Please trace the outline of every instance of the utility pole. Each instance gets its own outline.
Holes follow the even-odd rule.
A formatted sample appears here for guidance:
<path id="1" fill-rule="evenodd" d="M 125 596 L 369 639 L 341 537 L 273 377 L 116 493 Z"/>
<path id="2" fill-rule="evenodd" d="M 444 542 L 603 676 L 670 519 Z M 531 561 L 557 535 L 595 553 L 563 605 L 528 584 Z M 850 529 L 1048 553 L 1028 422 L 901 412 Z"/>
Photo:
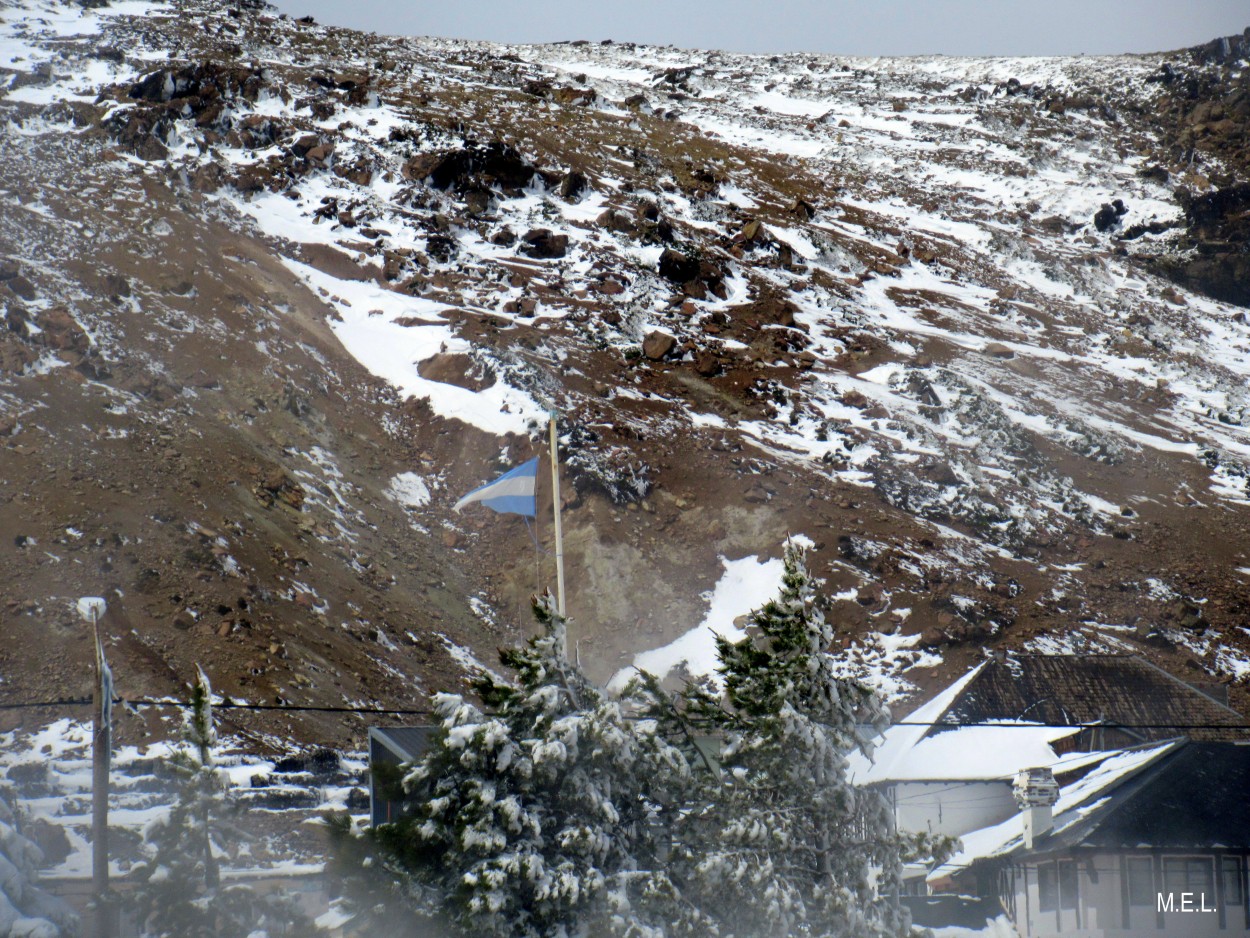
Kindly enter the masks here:
<path id="1" fill-rule="evenodd" d="M 108 806 L 110 778 L 111 744 L 112 675 L 105 658 L 99 622 L 106 608 L 105 600 L 98 597 L 83 597 L 78 602 L 78 612 L 92 624 L 96 659 L 96 678 L 94 696 L 92 765 L 92 875 L 95 904 L 95 938 L 112 938 L 112 906 L 109 893 Z"/>
<path id="2" fill-rule="evenodd" d="M 555 410 L 550 410 L 549 416 L 550 456 L 552 476 L 552 490 L 554 522 L 556 569 L 557 573 L 557 611 L 562 620 L 566 616 L 561 507 L 557 429 L 557 416 Z M 564 660 L 568 660 L 568 647 L 567 620 L 561 623 L 562 646 L 561 651 Z"/>
<path id="3" fill-rule="evenodd" d="M 557 438 L 557 421 L 555 411 L 549 411 L 550 452 L 551 458 L 554 525 L 556 552 L 557 584 L 557 611 L 561 617 L 566 616 L 565 595 L 565 578 L 564 573 L 560 493 L 559 486 L 559 468 Z"/>

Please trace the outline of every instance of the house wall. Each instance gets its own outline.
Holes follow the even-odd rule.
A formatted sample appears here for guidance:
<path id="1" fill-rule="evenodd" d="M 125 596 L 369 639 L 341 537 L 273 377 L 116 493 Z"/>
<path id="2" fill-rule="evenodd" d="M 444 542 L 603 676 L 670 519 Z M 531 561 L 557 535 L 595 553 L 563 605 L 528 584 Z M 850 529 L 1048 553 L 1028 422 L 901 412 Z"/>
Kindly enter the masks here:
<path id="1" fill-rule="evenodd" d="M 889 797 L 894 810 L 895 822 L 900 830 L 912 833 L 927 832 L 957 836 L 999 823 L 1018 812 L 1009 781 L 937 781 L 933 782 L 899 782 L 890 787 Z"/>
<path id="2" fill-rule="evenodd" d="M 1156 938 L 1163 936 L 1194 938 L 1250 934 L 1250 912 L 1247 907 L 1247 856 L 1225 853 L 1185 854 L 1139 851 L 1122 853 L 1094 853 L 1058 859 L 1057 863 L 1030 861 L 1002 871 L 999 888 L 1003 903 L 1022 938 Z M 1164 876 L 1165 865 L 1167 861 L 1210 863 L 1214 895 L 1192 897 L 1193 911 L 1180 911 L 1181 888 Z M 1149 895 L 1131 895 L 1128 861 L 1149 865 Z M 1216 874 L 1226 857 L 1236 866 L 1239 901 L 1224 901 L 1228 880 Z M 1158 895 L 1173 892 L 1176 911 L 1159 913 Z M 1044 911 L 1042 893 L 1050 883 L 1058 886 L 1057 902 L 1053 891 Z M 1062 874 L 1059 864 L 1070 864 Z"/>
<path id="3" fill-rule="evenodd" d="M 370 824 L 376 826 L 394 820 L 398 807 L 384 798 L 376 791 L 375 778 L 372 770 L 374 766 L 384 763 L 397 766 L 400 760 L 370 733 L 369 744 L 369 761 L 370 767 L 369 780 Z"/>

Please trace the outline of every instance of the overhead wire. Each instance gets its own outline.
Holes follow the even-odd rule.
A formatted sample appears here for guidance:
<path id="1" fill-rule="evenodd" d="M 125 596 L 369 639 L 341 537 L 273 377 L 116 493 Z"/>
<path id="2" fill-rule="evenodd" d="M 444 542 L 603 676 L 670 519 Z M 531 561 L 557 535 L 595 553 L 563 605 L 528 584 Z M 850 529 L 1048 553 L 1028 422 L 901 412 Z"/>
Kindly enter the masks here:
<path id="1" fill-rule="evenodd" d="M 1060 729 L 1183 730 L 1224 730 L 1250 732 L 1250 724 L 1204 722 L 1200 723 L 1158 722 L 1153 723 L 1085 722 L 1008 723 L 988 721 L 921 721 L 902 720 L 890 722 L 889 727 L 963 728 L 1033 729 L 1046 728 Z M 434 712 L 431 708 L 401 708 L 291 704 L 285 703 L 267 704 L 233 700 L 226 697 L 212 703 L 218 709 L 285 712 L 315 712 L 393 715 L 428 715 Z M 42 701 L 0 702 L 0 710 L 47 708 L 90 705 L 93 701 L 91 697 L 81 698 L 65 698 Z M 188 708 L 190 703 L 166 699 L 114 697 L 114 703 L 122 706 Z"/>

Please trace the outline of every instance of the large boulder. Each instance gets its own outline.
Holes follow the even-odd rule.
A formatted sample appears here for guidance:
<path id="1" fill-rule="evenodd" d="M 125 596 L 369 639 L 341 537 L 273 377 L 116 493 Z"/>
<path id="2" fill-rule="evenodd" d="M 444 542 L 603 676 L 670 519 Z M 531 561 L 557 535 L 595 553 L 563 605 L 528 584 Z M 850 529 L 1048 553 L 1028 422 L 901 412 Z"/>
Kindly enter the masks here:
<path id="1" fill-rule="evenodd" d="M 712 352 L 708 350 L 699 350 L 694 357 L 694 368 L 697 374 L 706 379 L 721 374 L 722 364 L 718 357 Z"/>
<path id="2" fill-rule="evenodd" d="M 658 361 L 668 357 L 674 350 L 676 346 L 676 338 L 669 334 L 658 331 L 653 331 L 643 338 L 642 347 L 642 352 L 649 360 Z"/>
<path id="3" fill-rule="evenodd" d="M 318 135 L 310 133 L 299 136 L 290 146 L 290 151 L 296 156 L 303 159 L 311 149 L 320 145 L 322 141 Z"/>
<path id="4" fill-rule="evenodd" d="M 38 356 L 24 343 L 10 336 L 0 334 L 0 374 L 22 374 L 24 370 L 35 362 Z"/>
<path id="5" fill-rule="evenodd" d="M 628 216 L 614 209 L 608 208 L 597 216 L 595 223 L 598 227 L 624 234 L 635 234 L 635 226 Z"/>
<path id="6" fill-rule="evenodd" d="M 102 126 L 117 142 L 122 149 L 146 161 L 162 160 L 168 156 L 168 143 L 179 115 L 174 108 L 153 107 L 118 110 L 103 121 Z"/>
<path id="7" fill-rule="evenodd" d="M 495 373 L 488 365 L 462 353 L 440 353 L 418 364 L 418 374 L 425 379 L 452 385 L 476 392 L 487 389 L 496 383 Z"/>
<path id="8" fill-rule="evenodd" d="M 1105 232 L 1118 225 L 1121 217 L 1127 213 L 1127 209 L 1122 200 L 1116 199 L 1109 203 L 1104 203 L 1095 214 L 1093 219 L 1095 226 L 1099 232 Z"/>
<path id="9" fill-rule="evenodd" d="M 518 250 L 525 255 L 538 259 L 553 259 L 565 256 L 569 242 L 568 235 L 556 234 L 547 228 L 531 230 L 522 236 Z"/>
<path id="10" fill-rule="evenodd" d="M 173 67 L 162 68 L 150 73 L 129 88 L 128 95 L 131 99 L 152 104 L 161 104 L 176 101 L 189 107 L 193 115 L 197 115 L 217 99 L 238 97 L 254 103 L 268 83 L 262 68 L 245 65 L 228 65 L 212 61 Z"/>
<path id="11" fill-rule="evenodd" d="M 55 307 L 39 314 L 36 321 L 41 331 L 37 338 L 49 349 L 82 353 L 90 347 L 90 338 L 77 321 L 64 307 Z"/>
<path id="12" fill-rule="evenodd" d="M 574 200 L 589 188 L 589 181 L 583 173 L 573 170 L 560 177 L 556 190 L 559 196 L 567 200 Z"/>
<path id="13" fill-rule="evenodd" d="M 29 301 L 34 300 L 37 294 L 34 285 L 25 277 L 20 273 L 3 281 L 9 290 L 21 299 Z"/>
<path id="14" fill-rule="evenodd" d="M 1155 262 L 1159 269 L 1185 285 L 1220 300 L 1243 306 L 1250 306 L 1250 183 L 1239 183 L 1199 195 L 1183 191 L 1177 195 L 1184 210 L 1189 235 L 1197 250 L 1186 257 Z"/>
<path id="15" fill-rule="evenodd" d="M 677 284 L 683 284 L 698 279 L 700 271 L 700 263 L 698 259 L 672 249 L 666 249 L 659 258 L 658 270 L 661 276 Z"/>
<path id="16" fill-rule="evenodd" d="M 526 161 L 514 147 L 497 141 L 484 144 L 470 143 L 458 149 L 419 154 L 406 162 L 401 172 L 406 178 L 424 182 L 436 189 L 450 189 L 460 192 L 477 187 L 501 188 L 507 192 L 522 189 L 530 184 L 538 170 Z"/>

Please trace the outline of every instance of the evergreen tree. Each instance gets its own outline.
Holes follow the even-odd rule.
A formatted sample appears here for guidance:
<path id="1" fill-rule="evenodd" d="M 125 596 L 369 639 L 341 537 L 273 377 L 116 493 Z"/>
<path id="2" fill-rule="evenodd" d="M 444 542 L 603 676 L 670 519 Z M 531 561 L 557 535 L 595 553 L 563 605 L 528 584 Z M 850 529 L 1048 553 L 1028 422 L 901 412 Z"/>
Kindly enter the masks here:
<path id="1" fill-rule="evenodd" d="M 687 687 L 676 713 L 699 733 L 720 736 L 719 773 L 702 800 L 684 815 L 672 872 L 693 905 L 716 919 L 715 934 L 748 938 L 790 935 L 867 938 L 905 933 L 906 923 L 893 901 L 907 843 L 895 834 L 889 807 L 878 793 L 853 786 L 848 780 L 846 755 L 854 749 L 869 750 L 868 729 L 885 727 L 889 718 L 877 695 L 864 685 L 837 677 L 828 650 L 834 634 L 823 614 L 800 547 L 791 542 L 786 545 L 782 594 L 751 614 L 745 639 L 735 642 L 717 637 L 722 689 L 707 681 Z"/>
<path id="2" fill-rule="evenodd" d="M 4 797 L 0 797 L 0 938 L 19 936 L 23 938 L 65 938 L 78 934 L 79 922 L 72 910 L 62 901 L 47 894 L 37 886 L 37 869 L 43 858 L 40 849 L 20 832 L 16 814 Z"/>
<path id="3" fill-rule="evenodd" d="M 705 681 L 668 696 L 653 676 L 642 673 L 619 699 L 610 698 L 586 679 L 564 654 L 564 623 L 546 598 L 535 606 L 544 634 L 500 656 L 517 677 L 511 682 L 488 676 L 474 683 L 481 706 L 451 694 L 434 698 L 442 722 L 425 757 L 405 772 L 393 795 L 406 805 L 401 819 L 355 839 L 340 821 L 340 868 L 374 874 L 354 877 L 358 934 L 426 934 L 420 929 L 387 928 L 386 922 L 413 921 L 412 909 L 465 935 L 576 938 L 605 935 L 639 938 L 883 938 L 906 933 L 905 914 L 895 905 L 902 862 L 924 845 L 896 835 L 885 799 L 848 783 L 846 758 L 889 720 L 873 690 L 837 676 L 828 650 L 833 638 L 799 547 L 787 544 L 782 594 L 752 614 L 745 640 L 718 640 L 721 683 Z"/>
<path id="4" fill-rule="evenodd" d="M 546 596 L 534 605 L 544 632 L 524 647 L 501 652 L 501 661 L 516 673 L 515 683 L 486 676 L 474 684 L 485 710 L 456 695 L 439 695 L 434 702 L 443 722 L 427 756 L 403 779 L 410 811 L 400 822 L 377 829 L 376 838 L 391 862 L 411 875 L 410 895 L 423 894 L 465 934 L 519 938 L 572 938 L 591 935 L 661 938 L 677 892 L 663 871 L 670 803 L 690 771 L 683 755 L 652 730 L 628 718 L 621 704 L 591 684 L 564 656 L 565 624 Z"/>
<path id="5" fill-rule="evenodd" d="M 198 667 L 183 735 L 187 748 L 171 756 L 169 765 L 177 783 L 177 795 L 168 815 L 151 822 L 144 830 L 145 861 L 135 865 L 130 874 L 138 883 L 133 902 L 145 938 L 273 938 L 295 934 L 301 918 L 282 895 L 257 895 L 247 884 L 221 885 L 220 858 L 226 855 L 225 844 L 241 844 L 247 836 L 232 818 L 235 813 L 226 798 L 224 778 L 213 762 L 217 742 L 208 677 Z"/>

